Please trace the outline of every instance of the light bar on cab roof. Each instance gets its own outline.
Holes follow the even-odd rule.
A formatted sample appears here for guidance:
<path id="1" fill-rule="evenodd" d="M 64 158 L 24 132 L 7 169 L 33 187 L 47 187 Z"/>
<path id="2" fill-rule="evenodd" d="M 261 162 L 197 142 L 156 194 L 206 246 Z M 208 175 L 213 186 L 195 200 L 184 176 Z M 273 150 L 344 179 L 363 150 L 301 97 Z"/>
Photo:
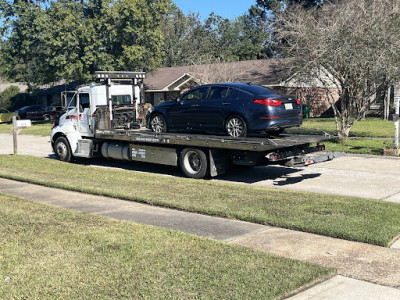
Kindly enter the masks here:
<path id="1" fill-rule="evenodd" d="M 134 72 L 116 71 L 96 71 L 94 76 L 98 79 L 143 79 L 147 76 L 145 72 Z"/>

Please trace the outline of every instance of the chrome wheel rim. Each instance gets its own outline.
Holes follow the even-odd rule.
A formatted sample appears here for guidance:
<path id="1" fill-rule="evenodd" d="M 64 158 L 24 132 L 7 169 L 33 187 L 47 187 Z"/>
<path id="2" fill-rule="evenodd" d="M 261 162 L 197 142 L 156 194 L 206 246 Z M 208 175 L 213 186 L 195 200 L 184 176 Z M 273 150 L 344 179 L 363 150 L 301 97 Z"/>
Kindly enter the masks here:
<path id="1" fill-rule="evenodd" d="M 233 137 L 239 137 L 243 135 L 245 128 L 242 120 L 238 118 L 230 118 L 226 126 L 228 134 Z"/>
<path id="2" fill-rule="evenodd" d="M 157 133 L 161 133 L 166 131 L 166 125 L 162 117 L 160 116 L 156 116 L 152 118 L 151 123 L 151 127 L 153 131 Z"/>
<path id="3" fill-rule="evenodd" d="M 198 153 L 194 151 L 191 151 L 186 154 L 184 162 L 186 168 L 190 173 L 194 174 L 198 173 L 201 169 L 202 165 L 200 157 Z"/>
<path id="4" fill-rule="evenodd" d="M 67 146 L 63 143 L 58 143 L 56 147 L 56 151 L 57 155 L 61 160 L 65 159 L 65 158 L 67 154 Z"/>

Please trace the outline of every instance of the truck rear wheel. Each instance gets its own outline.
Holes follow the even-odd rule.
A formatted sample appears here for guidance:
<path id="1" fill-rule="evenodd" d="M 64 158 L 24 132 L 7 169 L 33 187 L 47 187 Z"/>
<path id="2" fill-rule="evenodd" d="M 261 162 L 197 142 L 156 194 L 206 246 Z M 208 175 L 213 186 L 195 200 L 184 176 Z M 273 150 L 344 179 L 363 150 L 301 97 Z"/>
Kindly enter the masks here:
<path id="1" fill-rule="evenodd" d="M 185 148 L 180 155 L 180 166 L 184 174 L 188 177 L 197 179 L 201 179 L 207 176 L 209 167 L 207 157 L 205 153 L 202 150 L 189 148 Z"/>
<path id="2" fill-rule="evenodd" d="M 67 139 L 64 137 L 58 137 L 55 142 L 54 145 L 54 151 L 57 158 L 62 161 L 67 162 L 71 162 L 73 159 L 73 157 L 71 149 Z"/>

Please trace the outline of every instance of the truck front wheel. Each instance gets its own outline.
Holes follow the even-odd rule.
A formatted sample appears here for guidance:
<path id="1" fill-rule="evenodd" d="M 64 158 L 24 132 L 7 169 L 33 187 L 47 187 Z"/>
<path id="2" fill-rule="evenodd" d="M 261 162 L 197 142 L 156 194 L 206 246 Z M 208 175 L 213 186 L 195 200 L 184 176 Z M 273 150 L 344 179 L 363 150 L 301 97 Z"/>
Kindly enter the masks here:
<path id="1" fill-rule="evenodd" d="M 197 149 L 185 148 L 180 155 L 180 166 L 184 174 L 188 177 L 197 179 L 201 179 L 207 176 L 209 167 L 207 157 L 205 153 L 201 150 Z"/>
<path id="2" fill-rule="evenodd" d="M 56 156 L 59 160 L 67 162 L 71 162 L 73 159 L 73 157 L 71 149 L 69 144 L 66 138 L 64 137 L 58 137 L 55 142 L 54 145 L 54 151 Z"/>

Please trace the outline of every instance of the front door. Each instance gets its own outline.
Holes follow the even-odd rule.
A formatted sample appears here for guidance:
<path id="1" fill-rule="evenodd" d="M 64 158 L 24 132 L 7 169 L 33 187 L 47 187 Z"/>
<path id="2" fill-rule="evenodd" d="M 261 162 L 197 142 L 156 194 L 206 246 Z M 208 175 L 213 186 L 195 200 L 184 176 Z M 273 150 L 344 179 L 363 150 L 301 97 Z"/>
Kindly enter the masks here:
<path id="1" fill-rule="evenodd" d="M 189 129 L 196 130 L 200 129 L 201 120 L 203 116 L 199 112 L 202 104 L 207 95 L 209 87 L 202 87 L 195 89 L 188 92 L 181 97 L 180 102 L 169 111 L 169 117 L 173 128 L 178 129 Z"/>

